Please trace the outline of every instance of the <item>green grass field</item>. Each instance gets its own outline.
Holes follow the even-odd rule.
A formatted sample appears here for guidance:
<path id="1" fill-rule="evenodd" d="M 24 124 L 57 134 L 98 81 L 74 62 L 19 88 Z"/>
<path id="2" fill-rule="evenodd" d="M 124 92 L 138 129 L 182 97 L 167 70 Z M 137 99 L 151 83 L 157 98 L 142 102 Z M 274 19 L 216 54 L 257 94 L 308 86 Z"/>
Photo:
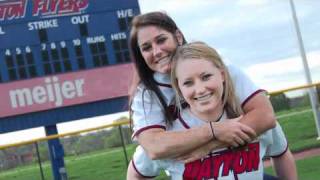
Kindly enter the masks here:
<path id="1" fill-rule="evenodd" d="M 314 180 L 319 179 L 320 163 L 320 156 L 316 156 L 316 157 L 307 158 L 305 159 L 296 161 L 296 163 L 298 171 L 298 175 L 300 180 Z M 274 174 L 272 167 L 270 167 L 265 169 L 268 174 Z"/>
<path id="2" fill-rule="evenodd" d="M 299 111 L 294 111 L 294 113 L 299 113 L 292 116 L 289 116 L 278 119 L 279 122 L 284 131 L 286 136 L 289 143 L 289 146 L 292 152 L 297 152 L 306 149 L 308 149 L 316 147 L 320 147 L 320 141 L 316 141 L 317 135 L 315 121 L 313 117 L 313 113 L 310 111 L 305 111 L 305 109 L 301 109 L 300 114 Z M 284 111 L 279 113 L 284 114 Z"/>
<path id="3" fill-rule="evenodd" d="M 126 164 L 122 148 L 118 148 L 114 149 L 110 149 L 79 156 L 70 156 L 65 158 L 66 166 L 68 174 L 69 180 L 124 180 L 126 175 Z M 292 151 L 299 151 L 314 147 L 320 147 L 320 142 L 315 140 L 317 136 L 315 123 L 313 119 L 312 112 L 304 112 L 296 115 L 282 118 L 279 121 L 286 134 L 287 138 L 289 142 L 289 146 Z M 39 168 L 37 164 L 30 165 L 25 166 L 2 172 L 0 172 L 0 180 L 41 180 Z M 298 172 L 300 179 L 307 180 L 317 179 L 320 171 L 320 156 L 315 157 L 297 161 Z M 47 180 L 52 179 L 51 168 L 50 164 L 47 161 L 43 166 L 45 178 Z M 126 146 L 129 157 L 131 157 L 135 147 L 135 145 Z M 165 180 L 166 178 L 163 174 L 156 180 Z M 272 169 L 267 167 L 267 172 L 272 173 Z M 285 114 L 285 112 L 281 112 L 281 114 Z"/>

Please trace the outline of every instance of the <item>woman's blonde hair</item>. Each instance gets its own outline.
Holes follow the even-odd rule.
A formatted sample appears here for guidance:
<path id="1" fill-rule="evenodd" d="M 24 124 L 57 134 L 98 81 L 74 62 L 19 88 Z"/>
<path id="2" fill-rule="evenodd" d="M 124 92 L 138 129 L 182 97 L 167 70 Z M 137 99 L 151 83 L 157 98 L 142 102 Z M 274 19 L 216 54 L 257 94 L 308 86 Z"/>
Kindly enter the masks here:
<path id="1" fill-rule="evenodd" d="M 181 110 L 181 104 L 184 100 L 181 92 L 178 85 L 178 80 L 176 75 L 176 71 L 177 67 L 179 61 L 182 61 L 188 59 L 206 60 L 211 62 L 215 66 L 219 69 L 223 71 L 224 75 L 223 91 L 222 100 L 222 104 L 229 118 L 234 118 L 239 116 L 242 112 L 241 106 L 235 94 L 235 91 L 231 77 L 227 68 L 219 55 L 216 50 L 210 47 L 206 44 L 202 42 L 193 42 L 178 47 L 176 51 L 172 57 L 171 71 L 171 75 L 172 85 L 176 93 L 176 101 L 177 105 Z"/>

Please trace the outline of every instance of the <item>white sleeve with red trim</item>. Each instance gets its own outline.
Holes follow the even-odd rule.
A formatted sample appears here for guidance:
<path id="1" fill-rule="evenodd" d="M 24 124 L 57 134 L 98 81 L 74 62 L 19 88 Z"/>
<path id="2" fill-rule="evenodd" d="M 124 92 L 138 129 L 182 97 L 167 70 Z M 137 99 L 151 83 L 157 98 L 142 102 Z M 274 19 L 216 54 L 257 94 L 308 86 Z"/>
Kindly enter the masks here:
<path id="1" fill-rule="evenodd" d="M 149 90 L 143 90 L 145 89 L 143 85 L 139 85 L 136 92 L 135 96 L 134 96 L 131 108 L 133 112 L 132 116 L 133 122 L 133 129 L 134 133 L 133 136 L 135 136 L 140 133 L 144 130 L 151 128 L 161 128 L 165 129 L 166 126 L 164 112 L 163 114 L 163 109 L 159 100 L 155 93 Z"/>
<path id="2" fill-rule="evenodd" d="M 285 135 L 279 123 L 277 121 L 276 123 L 276 127 L 272 129 L 271 128 L 272 134 L 272 143 L 267 147 L 266 156 L 277 157 L 275 156 L 280 156 L 287 151 L 288 145 Z"/>
<path id="3" fill-rule="evenodd" d="M 132 162 L 135 170 L 140 176 L 147 178 L 151 178 L 159 175 L 161 169 L 158 163 L 159 160 L 154 160 L 150 159 L 145 151 L 142 147 L 143 146 L 138 146 L 133 156 Z"/>
<path id="4" fill-rule="evenodd" d="M 235 88 L 236 96 L 238 97 L 241 104 L 242 105 L 253 96 L 256 95 L 254 94 L 261 91 L 247 75 L 240 69 L 232 65 L 228 65 L 228 69 L 233 83 Z"/>

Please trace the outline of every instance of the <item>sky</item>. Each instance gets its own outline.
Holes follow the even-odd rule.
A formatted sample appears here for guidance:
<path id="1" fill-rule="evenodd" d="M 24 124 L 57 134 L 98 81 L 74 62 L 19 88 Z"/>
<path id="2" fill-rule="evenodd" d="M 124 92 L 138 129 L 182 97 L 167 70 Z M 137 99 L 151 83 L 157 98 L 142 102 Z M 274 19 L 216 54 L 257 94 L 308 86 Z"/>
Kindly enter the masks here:
<path id="1" fill-rule="evenodd" d="M 290 7 L 289 0 L 139 0 L 140 9 L 142 13 L 153 11 L 164 11 L 173 18 L 189 43 L 190 41 L 203 41 L 216 48 L 226 62 L 238 66 L 251 77 L 256 84 L 269 91 L 278 90 L 299 85 L 303 85 L 307 82 L 305 76 Z M 320 1 L 316 0 L 294 0 L 304 45 L 307 54 L 307 58 L 313 82 L 320 82 L 320 11 L 318 10 L 320 6 Z M 122 116 L 127 116 L 127 112 L 112 115 L 94 118 L 94 124 L 92 118 L 89 125 L 87 119 L 58 125 L 59 132 L 63 133 L 71 130 L 88 128 L 106 124 Z M 44 136 L 44 132 L 43 128 L 37 128 L 33 129 L 0 135 L 0 145 Z M 11 137 L 15 137 L 14 141 Z"/>
<path id="2" fill-rule="evenodd" d="M 260 86 L 270 91 L 305 84 L 306 82 L 295 29 L 291 12 L 289 0 L 197 0 L 164 0 L 160 1 L 140 0 L 140 4 L 141 12 L 160 11 L 164 11 L 174 19 L 183 33 L 188 41 L 203 41 L 216 48 L 225 61 L 235 65 L 242 69 Z M 320 13 L 317 7 L 320 7 L 320 1 L 314 0 L 294 0 L 297 14 L 307 56 L 310 70 L 311 70 L 313 82 L 320 82 L 320 30 Z"/>

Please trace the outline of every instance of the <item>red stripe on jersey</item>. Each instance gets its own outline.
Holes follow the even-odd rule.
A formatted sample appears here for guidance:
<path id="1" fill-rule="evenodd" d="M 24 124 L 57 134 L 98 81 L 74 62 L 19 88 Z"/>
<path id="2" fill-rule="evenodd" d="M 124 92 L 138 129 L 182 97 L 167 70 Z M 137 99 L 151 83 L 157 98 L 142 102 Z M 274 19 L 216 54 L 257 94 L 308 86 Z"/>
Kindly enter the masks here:
<path id="1" fill-rule="evenodd" d="M 181 123 L 186 129 L 190 129 L 190 128 L 187 123 L 182 119 L 184 118 L 182 118 L 180 113 L 178 113 L 178 118 Z"/>
<path id="2" fill-rule="evenodd" d="M 253 93 L 248 97 L 245 99 L 241 105 L 242 108 L 245 106 L 248 101 L 256 95 L 260 93 L 261 92 L 266 92 L 266 90 L 262 89 L 260 89 L 258 90 Z"/>
<path id="3" fill-rule="evenodd" d="M 156 128 L 160 128 L 166 130 L 166 127 L 161 125 L 150 125 L 152 126 L 147 126 L 142 128 L 135 132 L 134 133 L 132 137 L 133 138 L 140 134 L 142 132 L 146 130 Z"/>
<path id="4" fill-rule="evenodd" d="M 270 156 L 270 157 L 275 158 L 282 156 L 283 154 L 287 152 L 288 148 L 288 143 L 284 151 L 277 155 Z"/>
<path id="5" fill-rule="evenodd" d="M 141 171 L 140 173 L 136 167 L 135 162 L 134 164 L 134 160 L 132 157 L 132 161 L 131 161 L 134 169 L 139 175 L 145 178 L 153 178 L 157 176 L 146 176 L 141 173 Z"/>

